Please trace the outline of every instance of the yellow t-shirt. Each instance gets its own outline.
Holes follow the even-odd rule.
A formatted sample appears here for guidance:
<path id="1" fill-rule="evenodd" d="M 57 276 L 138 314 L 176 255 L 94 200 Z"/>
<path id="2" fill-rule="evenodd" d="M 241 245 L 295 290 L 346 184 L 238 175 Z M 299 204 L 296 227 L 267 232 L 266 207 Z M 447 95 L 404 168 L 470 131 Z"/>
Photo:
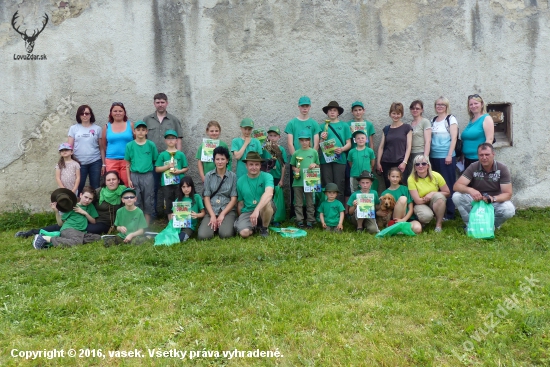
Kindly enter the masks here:
<path id="1" fill-rule="evenodd" d="M 415 181 L 414 173 L 410 175 L 407 181 L 409 190 L 416 190 L 421 198 L 431 192 L 437 192 L 442 186 L 446 185 L 444 178 L 438 173 L 432 170 L 432 175 L 435 180 L 430 180 L 430 177 L 428 176 L 424 178 L 418 178 L 418 181 Z"/>

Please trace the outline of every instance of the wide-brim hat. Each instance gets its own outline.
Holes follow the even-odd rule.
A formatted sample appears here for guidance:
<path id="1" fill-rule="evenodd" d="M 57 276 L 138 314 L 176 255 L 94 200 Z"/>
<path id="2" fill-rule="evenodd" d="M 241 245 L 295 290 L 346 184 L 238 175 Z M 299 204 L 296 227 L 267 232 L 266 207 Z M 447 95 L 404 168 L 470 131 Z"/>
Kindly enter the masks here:
<path id="1" fill-rule="evenodd" d="M 325 187 L 325 192 L 339 192 L 339 189 L 337 184 L 333 183 L 328 183 Z"/>
<path id="2" fill-rule="evenodd" d="M 248 152 L 245 159 L 241 160 L 245 163 L 249 161 L 254 162 L 264 162 L 265 160 L 261 158 L 261 156 L 256 152 Z"/>
<path id="3" fill-rule="evenodd" d="M 344 112 L 344 109 L 340 106 L 339 106 L 338 102 L 334 101 L 330 101 L 327 106 L 323 107 L 322 109 L 325 114 L 327 114 L 329 109 L 333 108 L 337 108 L 339 112 L 339 116 L 340 115 Z"/>
<path id="4" fill-rule="evenodd" d="M 75 193 L 69 189 L 63 188 L 59 188 L 52 192 L 51 197 L 51 202 L 56 202 L 56 208 L 60 211 L 65 213 L 73 210 L 76 205 L 78 201 Z"/>
<path id="5" fill-rule="evenodd" d="M 355 177 L 358 180 L 365 179 L 369 179 L 372 181 L 374 181 L 375 178 L 373 174 L 370 172 L 366 170 L 365 170 L 361 172 L 359 176 Z"/>

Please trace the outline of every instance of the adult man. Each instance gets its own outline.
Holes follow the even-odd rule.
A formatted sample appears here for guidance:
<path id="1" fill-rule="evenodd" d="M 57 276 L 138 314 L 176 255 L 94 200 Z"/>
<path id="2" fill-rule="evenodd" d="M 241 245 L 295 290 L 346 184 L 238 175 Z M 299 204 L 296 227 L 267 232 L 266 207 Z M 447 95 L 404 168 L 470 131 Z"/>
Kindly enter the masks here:
<path id="1" fill-rule="evenodd" d="M 495 155 L 493 146 L 489 143 L 483 143 L 478 146 L 478 155 L 479 161 L 473 163 L 466 169 L 461 177 L 456 182 L 453 187 L 454 191 L 452 198 L 466 226 L 469 220 L 469 214 L 472 208 L 472 201 L 478 201 L 483 200 L 488 203 L 492 203 L 494 207 L 495 220 L 494 224 L 497 229 L 507 220 L 514 216 L 515 212 L 515 208 L 512 202 L 510 201 L 513 194 L 510 174 L 508 168 L 502 163 L 495 161 Z"/>
<path id="2" fill-rule="evenodd" d="M 154 104 L 156 111 L 153 113 L 144 117 L 143 121 L 147 124 L 148 130 L 147 138 L 155 144 L 159 153 L 165 151 L 167 147 L 166 145 L 164 136 L 166 131 L 173 130 L 177 132 L 177 142 L 176 146 L 177 150 L 181 151 L 181 139 L 183 134 L 180 120 L 167 112 L 168 102 L 166 94 L 162 93 L 157 93 L 154 97 Z M 158 202 L 160 202 L 163 209 L 163 198 L 161 194 L 161 200 L 158 200 L 158 192 L 160 184 L 160 178 L 162 173 L 153 172 L 155 182 L 154 191 L 154 209 L 153 217 L 158 216 Z"/>
<path id="3" fill-rule="evenodd" d="M 264 161 L 257 152 L 249 152 L 244 160 L 247 170 L 247 174 L 240 177 L 237 182 L 238 206 L 238 212 L 239 216 L 235 224 L 235 228 L 241 237 L 246 238 L 250 236 L 254 233 L 254 228 L 259 227 L 260 234 L 263 238 L 268 236 L 268 227 L 276 209 L 272 200 L 274 189 L 273 176 L 265 172 L 261 172 L 261 163 Z"/>

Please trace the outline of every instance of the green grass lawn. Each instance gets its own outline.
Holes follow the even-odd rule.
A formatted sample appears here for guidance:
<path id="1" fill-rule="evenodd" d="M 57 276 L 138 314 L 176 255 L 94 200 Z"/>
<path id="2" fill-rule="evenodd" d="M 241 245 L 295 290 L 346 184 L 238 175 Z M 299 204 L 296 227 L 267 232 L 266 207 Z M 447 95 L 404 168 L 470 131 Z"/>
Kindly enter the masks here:
<path id="1" fill-rule="evenodd" d="M 498 231 L 495 241 L 470 240 L 463 233 L 459 220 L 444 223 L 442 234 L 433 233 L 433 224 L 420 236 L 377 239 L 367 234 L 358 235 L 349 229 L 341 235 L 312 230 L 305 239 L 285 239 L 273 233 L 267 239 L 191 241 L 170 247 L 138 246 L 127 245 L 105 248 L 100 243 L 69 249 L 34 250 L 29 240 L 15 239 L 13 229 L 0 233 L 0 365 L 85 366 L 182 365 L 181 359 L 148 355 L 173 349 L 186 352 L 184 365 L 271 366 L 454 366 L 467 365 L 500 366 L 550 366 L 549 256 L 550 210 L 522 210 Z M 26 360 L 12 355 L 29 351 L 49 351 L 54 349 L 66 351 L 63 358 Z M 204 353 L 241 350 L 245 356 L 207 357 Z M 107 353 L 136 350 L 143 352 L 143 357 L 123 358 Z M 246 352 L 259 350 L 279 353 L 277 357 L 247 357 Z M 77 357 L 66 356 L 71 347 L 77 352 Z"/>

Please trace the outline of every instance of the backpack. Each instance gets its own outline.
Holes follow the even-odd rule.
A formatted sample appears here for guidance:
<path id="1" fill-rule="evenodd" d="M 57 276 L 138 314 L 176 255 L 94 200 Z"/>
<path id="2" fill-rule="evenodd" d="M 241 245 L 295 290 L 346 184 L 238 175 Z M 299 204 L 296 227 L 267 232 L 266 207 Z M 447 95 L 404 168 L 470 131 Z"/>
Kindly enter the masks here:
<path id="1" fill-rule="evenodd" d="M 455 146 L 455 152 L 456 158 L 462 156 L 462 152 L 463 144 L 462 140 L 460 138 L 460 131 L 458 125 L 457 126 L 457 140 Z M 449 115 L 445 118 L 446 124 L 446 129 L 450 134 L 450 117 L 453 115 Z M 434 124 L 437 117 L 437 116 L 432 119 L 431 123 L 432 129 Z"/>

